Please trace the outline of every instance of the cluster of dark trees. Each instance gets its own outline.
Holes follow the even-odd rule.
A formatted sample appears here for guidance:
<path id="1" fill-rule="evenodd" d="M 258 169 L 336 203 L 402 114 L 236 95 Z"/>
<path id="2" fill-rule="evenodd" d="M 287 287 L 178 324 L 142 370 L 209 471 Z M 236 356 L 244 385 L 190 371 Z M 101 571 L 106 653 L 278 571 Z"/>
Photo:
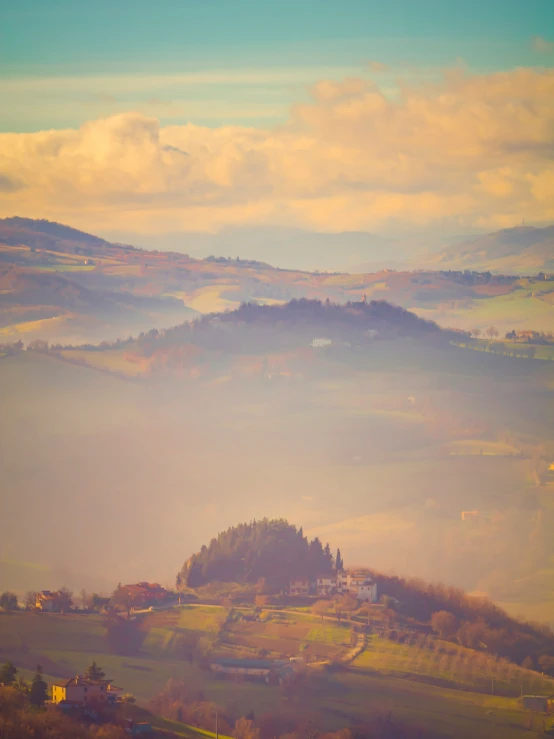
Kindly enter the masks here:
<path id="1" fill-rule="evenodd" d="M 397 602 L 395 607 L 399 612 L 423 622 L 431 622 L 435 631 L 443 637 L 473 649 L 483 650 L 529 668 L 541 667 L 545 671 L 554 669 L 554 632 L 546 625 L 517 621 L 488 599 L 469 596 L 461 589 L 433 583 L 372 573 L 378 584 L 379 593 L 394 598 Z"/>
<path id="2" fill-rule="evenodd" d="M 231 263 L 241 264 L 251 266 L 269 267 L 269 264 L 256 260 L 247 259 L 236 257 L 237 258 L 210 255 L 204 261 L 218 263 L 222 264 Z"/>
<path id="3" fill-rule="evenodd" d="M 416 314 L 386 301 L 352 302 L 341 304 L 313 299 L 302 298 L 292 300 L 283 305 L 259 305 L 255 303 L 243 303 L 236 311 L 216 315 L 219 320 L 226 323 L 231 322 L 260 323 L 265 325 L 298 326 L 305 325 L 326 328 L 338 327 L 360 331 L 376 329 L 388 334 L 416 336 L 440 332 L 442 330 L 434 322 L 419 318 Z"/>
<path id="4" fill-rule="evenodd" d="M 470 270 L 441 270 L 435 273 L 451 281 L 460 284 L 470 286 L 488 284 L 494 285 L 507 284 L 511 283 L 519 279 L 515 276 L 501 275 L 492 275 L 489 271 L 483 272 L 478 272 Z"/>
<path id="5" fill-rule="evenodd" d="M 0 343 L 0 353 L 8 356 L 12 356 L 24 350 L 24 343 L 20 340 L 15 342 Z"/>
<path id="6" fill-rule="evenodd" d="M 0 607 L 5 611 L 11 611 L 18 610 L 19 607 L 18 602 L 17 595 L 10 591 L 4 591 L 0 596 Z"/>
<path id="7" fill-rule="evenodd" d="M 319 574 L 331 572 L 336 564 L 328 543 L 324 545 L 317 537 L 310 541 L 304 536 L 302 528 L 298 529 L 283 519 L 265 519 L 232 527 L 221 533 L 186 562 L 177 577 L 178 586 L 196 587 L 215 581 L 246 583 L 255 583 L 264 578 L 269 587 L 278 588 L 285 586 L 293 579 L 314 578 Z"/>
<path id="8" fill-rule="evenodd" d="M 0 686 L 7 688 L 12 688 L 28 698 L 29 703 L 33 706 L 38 707 L 42 707 L 45 703 L 48 697 L 48 687 L 43 678 L 42 667 L 37 664 L 37 669 L 33 679 L 30 685 L 20 677 L 17 677 L 18 671 L 11 661 L 8 661 L 0 667 Z M 0 714 L 2 708 L 0 700 Z M 0 736 L 4 735 L 0 730 Z"/>

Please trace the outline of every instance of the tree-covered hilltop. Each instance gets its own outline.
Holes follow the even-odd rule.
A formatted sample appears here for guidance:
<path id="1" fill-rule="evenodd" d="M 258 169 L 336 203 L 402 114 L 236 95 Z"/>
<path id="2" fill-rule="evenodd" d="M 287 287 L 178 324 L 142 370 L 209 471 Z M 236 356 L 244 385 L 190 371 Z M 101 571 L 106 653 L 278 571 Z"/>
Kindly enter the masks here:
<path id="1" fill-rule="evenodd" d="M 310 541 L 304 535 L 302 530 L 282 519 L 265 519 L 229 528 L 210 541 L 209 546 L 204 546 L 186 562 L 177 577 L 178 584 L 196 587 L 215 581 L 247 583 L 255 583 L 263 577 L 271 587 L 282 587 L 294 578 L 314 578 L 317 574 L 331 571 L 335 563 L 329 544 L 323 545 L 317 537 Z"/>

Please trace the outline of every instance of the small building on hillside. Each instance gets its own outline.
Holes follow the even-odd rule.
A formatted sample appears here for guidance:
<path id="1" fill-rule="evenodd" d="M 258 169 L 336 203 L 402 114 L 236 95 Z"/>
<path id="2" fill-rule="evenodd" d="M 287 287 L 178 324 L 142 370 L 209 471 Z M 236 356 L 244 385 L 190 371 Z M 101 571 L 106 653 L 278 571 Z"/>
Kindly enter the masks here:
<path id="1" fill-rule="evenodd" d="M 262 680 L 268 683 L 281 683 L 294 672 L 294 664 L 289 661 L 275 660 L 245 659 L 217 658 L 211 661 L 210 668 L 214 673 L 221 675 L 226 675 L 241 676 L 247 678 Z"/>
<path id="2" fill-rule="evenodd" d="M 311 583 L 309 579 L 305 579 L 301 580 L 294 580 L 290 582 L 289 589 L 289 595 L 309 595 L 311 591 Z"/>
<path id="3" fill-rule="evenodd" d="M 538 712 L 547 713 L 552 707 L 553 701 L 551 697 L 538 695 L 525 695 L 521 697 L 520 701 L 524 709 L 530 710 Z"/>
<path id="4" fill-rule="evenodd" d="M 341 580 L 341 591 L 349 594 L 361 601 L 374 603 L 378 600 L 377 591 L 377 585 L 368 572 L 348 572 L 345 577 Z"/>
<path id="5" fill-rule="evenodd" d="M 291 581 L 288 591 L 290 595 L 314 595 L 326 597 L 338 594 L 349 594 L 361 601 L 374 603 L 378 601 L 377 585 L 368 572 L 358 571 L 324 573 L 316 577 L 315 581 Z"/>
<path id="6" fill-rule="evenodd" d="M 329 573 L 317 576 L 316 581 L 316 595 L 330 595 L 335 592 L 338 592 L 339 588 L 337 574 Z"/>
<path id="7" fill-rule="evenodd" d="M 122 693 L 122 689 L 114 686 L 108 681 L 104 680 L 92 680 L 78 675 L 69 679 L 56 682 L 52 686 L 52 702 L 55 704 L 69 704 L 83 706 L 97 703 L 100 705 L 110 705 L 115 703 Z"/>

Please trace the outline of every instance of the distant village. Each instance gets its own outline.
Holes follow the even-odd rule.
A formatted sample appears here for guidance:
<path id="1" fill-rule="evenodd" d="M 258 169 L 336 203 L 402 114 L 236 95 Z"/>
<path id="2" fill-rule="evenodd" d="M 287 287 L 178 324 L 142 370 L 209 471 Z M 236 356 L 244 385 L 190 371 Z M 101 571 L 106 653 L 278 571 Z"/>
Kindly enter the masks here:
<path id="1" fill-rule="evenodd" d="M 136 584 L 120 585 L 111 597 L 94 594 L 90 597 L 90 601 L 87 605 L 83 603 L 83 610 L 106 611 L 112 606 L 118 607 L 129 610 L 152 607 L 175 598 L 175 594 L 159 584 L 142 581 Z M 63 613 L 73 607 L 72 596 L 63 589 L 59 591 L 46 590 L 36 593 L 34 604 L 28 603 L 27 607 L 40 611 L 52 613 Z"/>

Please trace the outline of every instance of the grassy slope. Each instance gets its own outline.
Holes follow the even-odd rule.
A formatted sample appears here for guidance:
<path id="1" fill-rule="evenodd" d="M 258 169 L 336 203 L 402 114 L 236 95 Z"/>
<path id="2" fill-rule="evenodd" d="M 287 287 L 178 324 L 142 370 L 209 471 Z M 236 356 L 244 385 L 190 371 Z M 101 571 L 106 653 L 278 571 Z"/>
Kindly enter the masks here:
<path id="1" fill-rule="evenodd" d="M 301 696 L 288 698 L 278 689 L 256 683 L 214 679 L 211 674 L 180 659 L 173 650 L 176 634 L 200 628 L 203 635 L 215 636 L 219 608 L 187 608 L 181 612 L 152 614 L 145 617 L 146 638 L 140 656 L 124 657 L 108 653 L 100 617 L 76 615 L 61 616 L 23 613 L 0 616 L 0 647 L 3 658 L 13 660 L 29 677 L 36 662 L 42 663 L 48 680 L 82 671 L 94 658 L 115 682 L 144 701 L 160 690 L 169 677 L 182 678 L 196 690 L 203 690 L 208 698 L 242 713 L 252 710 L 259 716 L 266 712 L 308 716 L 332 728 L 343 726 L 350 721 L 360 721 L 374 713 L 392 712 L 394 717 L 442 732 L 447 736 L 461 739 L 469 736 L 514 739 L 528 735 L 525 728 L 527 719 L 515 700 L 471 692 L 467 683 L 450 680 L 448 688 L 417 681 L 431 678 L 446 683 L 453 671 L 434 654 L 377 639 L 352 665 L 317 681 L 316 688 Z M 303 618 L 287 615 L 289 626 L 282 626 L 285 632 L 293 622 L 306 626 L 311 638 L 335 641 L 348 632 L 348 625 L 325 627 L 315 618 L 303 613 Z M 167 723 L 164 727 L 189 736 L 187 727 Z M 475 667 L 473 679 L 475 683 L 480 679 L 478 672 L 483 669 Z M 530 683 L 529 688 L 535 690 L 541 687 Z M 300 637 L 297 642 L 298 650 L 303 641 Z M 264 638 L 259 638 L 259 645 L 264 646 Z"/>

